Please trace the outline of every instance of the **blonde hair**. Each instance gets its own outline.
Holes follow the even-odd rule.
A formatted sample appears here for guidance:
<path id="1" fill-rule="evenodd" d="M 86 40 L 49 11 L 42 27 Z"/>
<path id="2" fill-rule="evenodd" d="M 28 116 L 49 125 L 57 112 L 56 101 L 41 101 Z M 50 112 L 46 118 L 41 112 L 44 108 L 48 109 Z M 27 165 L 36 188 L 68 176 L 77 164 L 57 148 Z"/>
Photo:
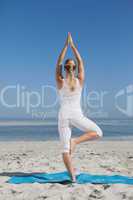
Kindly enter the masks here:
<path id="1" fill-rule="evenodd" d="M 73 77 L 72 75 L 73 71 L 73 67 L 71 66 L 67 69 L 68 71 L 68 84 L 71 91 L 74 91 L 76 87 L 76 81 Z M 73 59 L 67 59 L 65 63 L 66 65 L 68 61 Z M 76 65 L 75 64 L 75 66 L 76 66 Z"/>
<path id="2" fill-rule="evenodd" d="M 69 87 L 71 91 L 74 91 L 76 87 L 76 83 L 72 76 L 72 74 L 73 68 L 71 66 L 68 71 L 69 72 L 68 81 Z"/>

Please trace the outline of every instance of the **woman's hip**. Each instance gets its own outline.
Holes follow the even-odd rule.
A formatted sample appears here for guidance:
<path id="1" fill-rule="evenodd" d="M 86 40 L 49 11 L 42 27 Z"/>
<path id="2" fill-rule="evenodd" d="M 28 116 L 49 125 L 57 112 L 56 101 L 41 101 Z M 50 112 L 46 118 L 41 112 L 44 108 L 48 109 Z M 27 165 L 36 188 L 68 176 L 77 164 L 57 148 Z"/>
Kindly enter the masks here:
<path id="1" fill-rule="evenodd" d="M 82 109 L 79 107 L 75 108 L 60 108 L 58 114 L 58 119 L 70 119 L 76 116 L 80 116 L 83 115 Z"/>

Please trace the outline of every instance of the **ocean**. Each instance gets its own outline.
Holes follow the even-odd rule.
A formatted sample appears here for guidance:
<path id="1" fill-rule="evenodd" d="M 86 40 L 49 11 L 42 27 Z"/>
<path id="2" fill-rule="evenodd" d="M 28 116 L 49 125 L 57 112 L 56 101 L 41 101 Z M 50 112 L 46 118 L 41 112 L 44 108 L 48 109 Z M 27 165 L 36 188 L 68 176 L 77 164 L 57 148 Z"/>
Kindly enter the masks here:
<path id="1" fill-rule="evenodd" d="M 56 119 L 55 121 L 50 119 L 50 120 L 45 121 L 31 120 L 1 120 L 0 123 L 0 141 L 38 141 L 55 140 L 59 140 L 59 135 L 58 130 L 57 123 Z M 99 139 L 101 140 L 133 140 L 133 119 L 96 119 L 98 120 L 92 119 L 95 122 L 99 125 L 103 132 L 103 137 Z M 72 137 L 74 137 L 82 135 L 83 133 L 82 131 L 74 127 L 72 129 Z"/>

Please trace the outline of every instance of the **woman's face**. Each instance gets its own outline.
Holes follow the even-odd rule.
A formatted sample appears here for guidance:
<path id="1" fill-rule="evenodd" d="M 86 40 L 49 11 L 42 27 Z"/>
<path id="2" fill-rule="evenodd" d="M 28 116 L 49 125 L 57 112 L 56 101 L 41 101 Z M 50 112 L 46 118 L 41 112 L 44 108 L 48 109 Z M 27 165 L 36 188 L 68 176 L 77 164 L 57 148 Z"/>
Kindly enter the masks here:
<path id="1" fill-rule="evenodd" d="M 72 67 L 74 68 L 75 66 L 75 62 L 73 60 L 69 60 L 67 63 L 66 65 L 65 63 L 65 68 L 70 69 L 68 68 Z"/>

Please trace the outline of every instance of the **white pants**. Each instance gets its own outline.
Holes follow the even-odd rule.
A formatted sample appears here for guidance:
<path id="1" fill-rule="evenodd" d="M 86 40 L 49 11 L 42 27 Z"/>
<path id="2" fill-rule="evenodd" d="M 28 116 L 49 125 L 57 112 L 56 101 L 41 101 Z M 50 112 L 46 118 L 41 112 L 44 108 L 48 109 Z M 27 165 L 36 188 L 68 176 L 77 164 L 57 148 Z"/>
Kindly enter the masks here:
<path id="1" fill-rule="evenodd" d="M 58 127 L 59 135 L 61 143 L 62 148 L 61 151 L 64 152 L 69 152 L 70 147 L 71 131 L 72 126 L 76 127 L 81 130 L 84 131 L 95 131 L 101 138 L 103 135 L 103 133 L 100 127 L 93 121 L 89 119 L 85 116 L 83 115 L 82 111 L 77 109 L 75 110 L 71 110 L 71 111 L 67 109 L 63 109 L 59 111 L 58 118 Z"/>

